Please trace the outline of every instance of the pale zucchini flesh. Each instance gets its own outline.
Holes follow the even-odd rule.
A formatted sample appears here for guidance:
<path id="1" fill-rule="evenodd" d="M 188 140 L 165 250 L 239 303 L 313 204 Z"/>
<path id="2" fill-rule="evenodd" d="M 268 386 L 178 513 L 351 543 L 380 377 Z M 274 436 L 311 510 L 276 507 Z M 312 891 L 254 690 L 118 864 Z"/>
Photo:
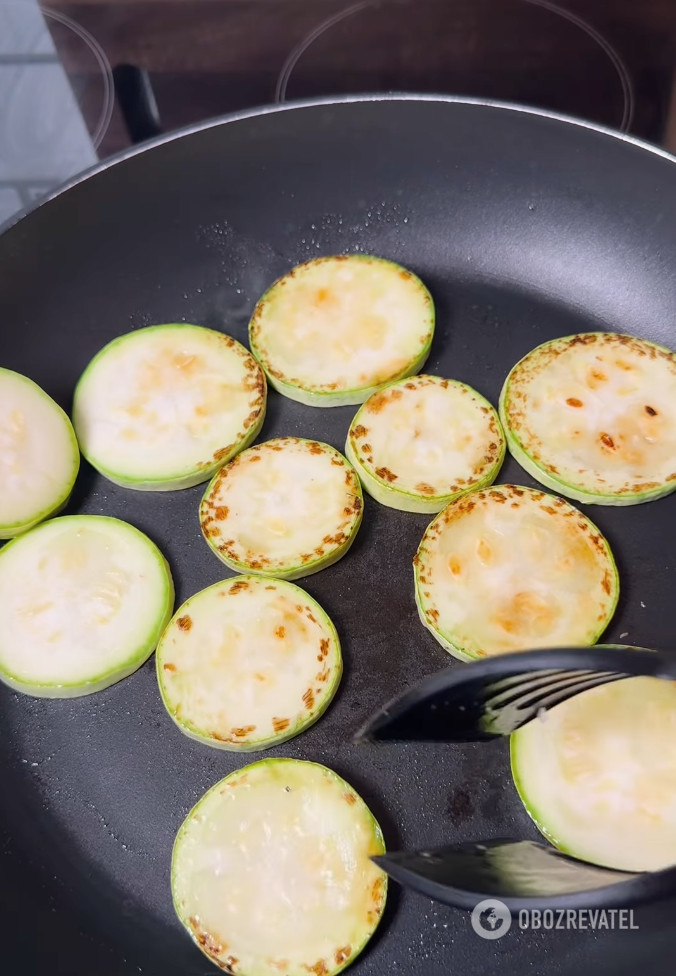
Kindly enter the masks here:
<path id="1" fill-rule="evenodd" d="M 594 524 L 563 499 L 521 486 L 496 485 L 470 494 L 449 505 L 429 524 L 414 560 L 416 602 L 422 623 L 448 652 L 463 660 L 527 649 L 593 644 L 609 623 L 620 595 L 618 574 L 609 545 Z"/>
<path id="2" fill-rule="evenodd" d="M 141 531 L 118 519 L 100 516 L 81 515 L 53 518 L 7 544 L 0 552 L 0 679 L 14 689 L 38 697 L 76 697 L 102 690 L 137 670 L 149 657 L 172 614 L 174 591 L 170 570 L 158 548 Z"/>
<path id="3" fill-rule="evenodd" d="M 380 920 L 385 905 L 387 877 L 370 858 L 385 851 L 381 830 L 368 808 L 351 786 L 329 769 L 318 764 L 290 759 L 269 759 L 241 768 L 215 785 L 192 809 L 179 831 L 174 846 L 171 875 L 174 906 L 179 918 L 201 951 L 223 971 L 241 976 L 334 976 L 354 961 L 371 937 Z"/>
<path id="4" fill-rule="evenodd" d="M 466 384 L 429 375 L 421 375 L 414 378 L 401 380 L 372 395 L 357 413 L 349 429 L 345 454 L 357 470 L 365 490 L 381 504 L 404 511 L 436 513 L 452 501 L 470 491 L 490 485 L 496 478 L 505 455 L 505 440 L 496 411 L 488 401 Z"/>
<path id="5" fill-rule="evenodd" d="M 515 784 L 525 807 L 543 834 L 558 848 L 574 856 L 607 867 L 625 871 L 654 871 L 676 864 L 676 683 L 656 678 L 638 677 L 611 683 L 586 692 L 544 713 L 511 736 L 511 764 Z"/>
<path id="6" fill-rule="evenodd" d="M 630 505 L 649 501 L 676 490 L 676 353 L 646 340 L 613 333 L 587 333 L 554 340 L 537 347 L 513 368 L 504 384 L 500 400 L 500 414 L 511 453 L 526 471 L 548 488 L 587 504 Z"/>
<path id="7" fill-rule="evenodd" d="M 358 477 L 349 462 L 331 446 L 319 442 L 292 437 L 272 439 L 248 449 L 219 471 L 208 487 L 201 504 L 200 517 L 203 534 L 217 556 L 229 567 L 241 573 L 254 573 L 286 579 L 295 579 L 312 574 L 335 562 L 345 554 L 354 540 L 363 516 L 363 501 Z"/>
<path id="8" fill-rule="evenodd" d="M 254 440 L 264 421 L 266 402 L 266 384 L 263 372 L 248 351 L 231 337 L 210 329 L 183 323 L 142 328 L 113 340 L 94 357 L 77 384 L 74 400 L 74 425 L 83 455 L 101 474 L 118 485 L 139 490 L 177 490 L 208 481 L 218 469 Z"/>
<path id="9" fill-rule="evenodd" d="M 258 302 L 249 326 L 251 349 L 262 365 L 272 386 L 285 396 L 306 404 L 320 407 L 362 403 L 378 388 L 399 378 L 413 375 L 421 369 L 428 356 L 434 332 L 435 316 L 432 299 L 424 284 L 414 274 L 398 265 L 380 258 L 362 255 L 322 257 L 298 266 L 271 286 Z"/>
<path id="10" fill-rule="evenodd" d="M 13 538 L 61 510 L 68 501 L 79 470 L 80 457 L 76 437 L 67 415 L 35 382 L 18 373 L 0 367 L 0 540 Z"/>
<path id="11" fill-rule="evenodd" d="M 326 710 L 337 689 L 343 671 L 339 638 L 331 621 L 318 603 L 299 587 L 289 582 L 250 575 L 232 578 L 203 589 L 180 607 L 162 637 L 156 652 L 157 676 L 164 704 L 179 728 L 192 738 L 218 748 L 244 751 L 263 750 L 292 738 L 312 725 Z"/>

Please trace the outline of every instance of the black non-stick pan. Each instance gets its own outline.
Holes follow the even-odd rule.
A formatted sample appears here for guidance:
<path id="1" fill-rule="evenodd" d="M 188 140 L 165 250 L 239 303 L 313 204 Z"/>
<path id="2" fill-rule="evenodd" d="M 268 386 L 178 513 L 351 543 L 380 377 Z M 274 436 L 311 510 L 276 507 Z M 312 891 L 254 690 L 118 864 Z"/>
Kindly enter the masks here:
<path id="1" fill-rule="evenodd" d="M 31 376 L 66 407 L 89 357 L 115 335 L 153 323 L 186 321 L 221 329 L 245 341 L 248 318 L 261 291 L 290 266 L 317 255 L 357 251 L 390 257 L 417 272 L 432 290 L 439 323 L 427 371 L 467 381 L 495 403 L 507 370 L 534 345 L 554 337 L 591 329 L 620 330 L 676 347 L 676 161 L 654 148 L 591 126 L 510 107 L 455 100 L 393 97 L 298 105 L 217 121 L 130 151 L 47 201 L 0 236 L 0 364 Z M 209 786 L 247 760 L 191 742 L 176 729 L 162 706 L 151 661 L 132 677 L 90 698 L 67 701 L 36 700 L 0 688 L 0 972 L 9 976 L 204 976 L 217 971 L 192 945 L 174 916 L 168 884 L 173 835 L 192 804 Z M 316 727 L 273 752 L 327 763 L 356 786 L 382 822 L 389 847 L 417 848 L 483 837 L 538 837 L 512 787 L 505 744 L 357 746 L 351 738 L 372 711 L 421 677 L 449 665 L 450 659 L 417 620 L 410 562 L 429 518 L 381 508 L 367 498 L 363 528 L 347 558 L 302 583 L 334 618 L 343 642 L 347 671 L 335 702 Z M 520 931 L 517 923 L 499 942 L 475 936 L 467 915 L 392 886 L 384 922 L 370 948 L 351 969 L 355 976 L 477 976 L 670 974 L 676 949 L 675 901 L 637 908 L 632 931 Z M 607 639 L 667 649 L 676 646 L 676 494 L 656 502 L 626 509 L 594 508 L 592 515 L 618 555 L 623 597 Z M 130 521 L 154 538 L 172 563 L 179 601 L 228 574 L 201 539 L 197 513 L 202 488 L 164 494 L 135 492 L 113 486 L 84 465 L 68 512 L 106 513 Z M 263 438 L 292 433 L 325 440 L 342 449 L 353 408 L 311 409 L 271 393 Z M 509 459 L 499 480 L 533 485 L 528 476 Z"/>

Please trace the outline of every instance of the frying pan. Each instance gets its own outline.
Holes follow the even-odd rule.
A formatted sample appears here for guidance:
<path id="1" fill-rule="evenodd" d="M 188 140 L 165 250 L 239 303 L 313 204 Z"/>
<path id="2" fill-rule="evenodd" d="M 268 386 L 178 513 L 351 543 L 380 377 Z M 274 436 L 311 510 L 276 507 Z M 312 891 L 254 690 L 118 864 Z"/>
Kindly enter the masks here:
<path id="1" fill-rule="evenodd" d="M 495 403 L 508 368 L 537 343 L 585 329 L 621 330 L 676 347 L 676 166 L 658 149 L 599 128 L 515 107 L 446 98 L 380 97 L 294 105 L 206 123 L 123 154 L 57 194 L 0 235 L 0 362 L 35 379 L 67 409 L 77 379 L 93 353 L 117 334 L 152 323 L 185 321 L 216 327 L 243 339 L 255 300 L 272 280 L 303 259 L 339 252 L 373 252 L 408 266 L 428 283 L 436 303 L 439 325 L 426 371 L 467 381 Z M 70 701 L 35 700 L 0 688 L 0 918 L 2 922 L 2 972 L 17 976 L 207 976 L 216 969 L 191 945 L 173 914 L 169 886 L 170 849 L 176 830 L 194 801 L 217 780 L 248 760 L 193 743 L 174 728 L 159 699 L 152 660 L 132 677 L 92 697 Z M 448 665 L 449 658 L 417 621 L 410 562 L 429 518 L 385 509 L 367 499 L 364 524 L 348 557 L 302 583 L 332 616 L 342 637 L 346 669 L 336 701 L 317 726 L 271 753 L 313 759 L 333 767 L 360 791 L 384 827 L 389 848 L 417 848 L 482 837 L 538 838 L 511 785 L 506 744 L 357 746 L 351 738 L 371 712 L 415 681 Z M 637 930 L 520 932 L 517 924 L 497 943 L 475 936 L 467 915 L 393 887 L 386 915 L 374 943 L 352 969 L 356 976 L 424 976 L 532 973 L 544 976 L 662 974 L 676 951 L 673 899 L 635 910 Z M 674 647 L 676 495 L 643 506 L 587 510 L 612 543 L 622 576 L 622 601 L 606 639 L 662 648 Z M 179 601 L 228 574 L 201 539 L 197 513 L 201 488 L 166 494 L 132 492 L 112 485 L 84 466 L 68 511 L 117 515 L 151 535 L 172 563 Z M 353 408 L 311 409 L 271 393 L 263 439 L 287 433 L 319 438 L 342 448 Z M 529 477 L 508 459 L 499 480 L 533 485 Z"/>

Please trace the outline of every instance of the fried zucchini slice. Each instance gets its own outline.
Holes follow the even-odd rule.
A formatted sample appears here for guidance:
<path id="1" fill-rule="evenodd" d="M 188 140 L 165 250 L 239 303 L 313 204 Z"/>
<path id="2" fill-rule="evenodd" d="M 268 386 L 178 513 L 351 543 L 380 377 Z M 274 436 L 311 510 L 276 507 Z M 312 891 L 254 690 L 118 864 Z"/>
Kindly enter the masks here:
<path id="1" fill-rule="evenodd" d="M 372 395 L 356 414 L 349 429 L 345 454 L 358 471 L 364 489 L 382 505 L 410 512 L 435 513 L 471 490 L 491 485 L 497 476 L 505 454 L 505 440 L 497 413 L 488 401 L 465 383 L 421 374 L 414 378 L 401 380 Z"/>
<path id="2" fill-rule="evenodd" d="M 241 573 L 251 572 L 286 579 L 295 579 L 315 573 L 339 560 L 352 545 L 363 516 L 363 502 L 359 480 L 352 466 L 339 452 L 327 444 L 293 437 L 272 439 L 250 448 L 219 471 L 208 487 L 201 504 L 200 517 L 203 534 L 217 556 L 229 567 Z"/>
<path id="3" fill-rule="evenodd" d="M 8 543 L 0 552 L 0 679 L 15 690 L 39 697 L 70 698 L 89 694 L 104 689 L 135 671 L 149 658 L 173 611 L 174 588 L 169 568 L 157 546 L 136 528 L 115 518 L 80 514 L 52 519 Z"/>
<path id="4" fill-rule="evenodd" d="M 157 676 L 164 704 L 181 731 L 192 738 L 218 748 L 243 751 L 262 750 L 290 739 L 311 726 L 325 711 L 337 690 L 343 669 L 339 638 L 329 617 L 314 599 L 293 583 L 249 575 L 226 580 L 198 592 L 179 608 L 163 635 L 156 651 Z"/>
<path id="5" fill-rule="evenodd" d="M 232 773 L 207 792 L 188 815 L 178 833 L 173 850 L 171 878 L 175 911 L 195 943 L 219 969 L 242 976 L 334 976 L 355 960 L 370 939 L 383 914 L 388 879 L 370 858 L 385 852 L 381 829 L 362 799 L 345 780 L 323 765 L 284 758 L 263 760 Z"/>
<path id="6" fill-rule="evenodd" d="M 114 339 L 93 358 L 76 387 L 74 402 L 74 425 L 83 455 L 107 479 L 124 487 L 141 490 L 167 491 L 190 487 L 209 480 L 218 469 L 254 440 L 264 421 L 266 402 L 266 381 L 260 367 L 246 349 L 226 334 L 194 325 L 174 324 L 143 328 Z"/>
<path id="7" fill-rule="evenodd" d="M 523 468 L 543 485 L 575 500 L 589 504 L 624 506 L 650 501 L 672 492 L 676 486 L 676 354 L 652 342 L 620 334 L 596 332 L 557 339 L 537 347 L 514 367 L 506 379 L 500 398 L 500 415 L 507 437 L 508 449 Z"/>
<path id="8" fill-rule="evenodd" d="M 428 356 L 434 332 L 435 316 L 433 301 L 426 287 L 413 273 L 390 261 L 366 255 L 342 255 L 315 259 L 297 267 L 273 284 L 257 303 L 249 327 L 251 349 L 263 367 L 272 386 L 283 395 L 308 405 L 323 407 L 362 403 L 378 388 L 399 378 L 413 375 L 421 369 Z"/>
<path id="9" fill-rule="evenodd" d="M 414 561 L 415 595 L 421 621 L 445 649 L 462 660 L 526 649 L 593 644 L 609 623 L 619 598 L 619 577 L 609 545 L 594 524 L 563 499 L 538 491 L 514 485 L 495 485 L 454 501 L 433 520 L 423 537 Z"/>
<path id="10" fill-rule="evenodd" d="M 68 501 L 79 470 L 80 456 L 75 434 L 67 415 L 36 383 L 18 373 L 0 367 L 0 540 L 13 538 L 61 510 Z"/>
<path id="11" fill-rule="evenodd" d="M 547 711 L 511 736 L 511 765 L 516 788 L 527 810 L 540 830 L 556 847 L 583 860 L 623 871 L 656 871 L 676 862 L 676 683 L 653 677 L 635 677 L 591 689 Z"/>

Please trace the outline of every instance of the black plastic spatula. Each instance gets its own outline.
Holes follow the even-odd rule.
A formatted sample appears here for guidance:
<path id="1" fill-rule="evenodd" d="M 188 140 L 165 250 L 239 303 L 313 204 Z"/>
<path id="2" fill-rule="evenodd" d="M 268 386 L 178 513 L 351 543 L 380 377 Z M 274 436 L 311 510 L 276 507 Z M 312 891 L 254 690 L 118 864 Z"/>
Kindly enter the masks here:
<path id="1" fill-rule="evenodd" d="M 645 649 L 601 646 L 520 652 L 451 668 L 428 678 L 374 715 L 357 737 L 359 741 L 421 741 L 454 742 L 485 741 L 511 733 L 552 707 L 593 687 L 634 676 L 649 676 L 676 681 L 676 656 Z M 499 898 L 513 913 L 525 908 L 575 909 L 623 907 L 676 894 L 676 865 L 657 872 L 631 873 L 600 867 L 566 855 L 544 844 L 529 841 L 491 840 L 414 852 L 393 852 L 373 859 L 395 880 L 441 902 L 461 908 L 474 908 L 483 898 Z"/>
<path id="2" fill-rule="evenodd" d="M 676 894 L 676 866 L 655 872 L 631 873 L 604 868 L 576 859 L 542 843 L 504 839 L 445 846 L 416 852 L 391 852 L 373 859 L 394 880 L 433 899 L 458 908 L 472 909 L 483 899 L 499 898 L 513 914 L 525 909 L 542 909 L 623 908 Z"/>
<path id="3" fill-rule="evenodd" d="M 545 710 L 596 686 L 634 676 L 648 676 L 676 680 L 676 655 L 639 648 L 598 645 L 591 647 L 525 651 L 455 666 L 427 678 L 376 713 L 356 736 L 358 741 L 418 741 L 461 742 L 487 740 L 512 733 Z"/>

